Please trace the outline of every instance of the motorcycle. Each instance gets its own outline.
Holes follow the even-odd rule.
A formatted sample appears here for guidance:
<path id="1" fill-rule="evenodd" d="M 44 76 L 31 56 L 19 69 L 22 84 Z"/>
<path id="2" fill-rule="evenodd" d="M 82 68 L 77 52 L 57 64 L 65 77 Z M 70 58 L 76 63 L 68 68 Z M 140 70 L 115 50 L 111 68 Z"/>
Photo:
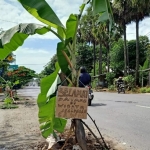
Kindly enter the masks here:
<path id="1" fill-rule="evenodd" d="M 91 106 L 92 101 L 94 97 L 93 90 L 92 90 L 90 85 L 88 85 L 84 87 L 89 88 L 89 93 L 88 106 Z"/>
<path id="2" fill-rule="evenodd" d="M 121 83 L 118 88 L 118 94 L 122 92 L 125 94 L 125 87 L 123 83 Z"/>

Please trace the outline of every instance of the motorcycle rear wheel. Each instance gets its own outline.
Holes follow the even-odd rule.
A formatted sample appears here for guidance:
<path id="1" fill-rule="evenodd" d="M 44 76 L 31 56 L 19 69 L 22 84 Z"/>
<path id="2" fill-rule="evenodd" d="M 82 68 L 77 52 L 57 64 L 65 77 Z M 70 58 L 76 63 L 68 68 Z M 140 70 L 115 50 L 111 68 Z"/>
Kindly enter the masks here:
<path id="1" fill-rule="evenodd" d="M 88 102 L 88 106 L 91 106 L 92 100 L 89 99 Z"/>

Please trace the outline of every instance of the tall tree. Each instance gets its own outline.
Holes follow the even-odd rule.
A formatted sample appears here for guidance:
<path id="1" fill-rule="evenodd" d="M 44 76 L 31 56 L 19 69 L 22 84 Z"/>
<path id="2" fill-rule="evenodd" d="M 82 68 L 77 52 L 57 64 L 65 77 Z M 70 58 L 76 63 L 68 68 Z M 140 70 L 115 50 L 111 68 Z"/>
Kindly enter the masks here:
<path id="1" fill-rule="evenodd" d="M 124 43 L 123 39 L 119 39 L 116 43 L 115 41 L 114 44 L 112 46 L 111 53 L 110 51 L 111 57 L 111 67 L 117 74 L 117 71 L 122 72 L 123 70 L 124 63 L 123 58 L 124 58 L 123 49 L 122 51 Z M 143 66 L 145 61 L 148 57 L 150 55 L 147 55 L 149 48 L 148 49 L 149 41 L 148 37 L 144 36 L 140 36 L 139 39 L 140 40 L 139 45 L 140 49 L 139 47 L 139 57 L 140 55 L 139 64 L 141 66 Z M 136 70 L 135 63 L 136 65 L 136 40 L 129 40 L 131 41 L 127 41 L 129 52 L 129 56 L 130 62 L 129 64 L 130 68 L 131 69 L 129 70 L 133 72 L 129 72 L 132 73 Z"/>
<path id="2" fill-rule="evenodd" d="M 139 22 L 143 20 L 144 18 L 149 16 L 150 10 L 150 0 L 131 0 L 132 4 L 132 10 L 131 14 L 132 16 L 132 20 L 135 21 L 136 25 L 136 68 L 135 77 L 136 85 L 139 85 Z"/>
<path id="3" fill-rule="evenodd" d="M 113 9 L 114 19 L 116 23 L 120 25 L 123 29 L 124 45 L 124 75 L 128 74 L 127 73 L 127 68 L 129 68 L 129 62 L 128 51 L 127 46 L 126 31 L 126 25 L 130 23 L 131 23 L 131 21 L 130 12 L 131 14 L 130 9 L 131 3 L 130 5 L 129 1 L 123 0 L 114 0 L 113 3 Z"/>
<path id="4" fill-rule="evenodd" d="M 96 73 L 96 58 L 97 60 L 96 55 L 96 46 L 98 43 L 97 38 L 95 38 L 95 34 L 94 32 L 95 30 L 93 29 L 97 28 L 97 22 L 98 18 L 97 16 L 93 16 L 92 9 L 91 5 L 87 8 L 86 13 L 82 18 L 81 21 L 81 26 L 80 24 L 81 30 L 80 28 L 81 32 L 81 35 L 86 42 L 90 44 L 88 45 L 93 45 L 93 74 L 95 77 Z"/>

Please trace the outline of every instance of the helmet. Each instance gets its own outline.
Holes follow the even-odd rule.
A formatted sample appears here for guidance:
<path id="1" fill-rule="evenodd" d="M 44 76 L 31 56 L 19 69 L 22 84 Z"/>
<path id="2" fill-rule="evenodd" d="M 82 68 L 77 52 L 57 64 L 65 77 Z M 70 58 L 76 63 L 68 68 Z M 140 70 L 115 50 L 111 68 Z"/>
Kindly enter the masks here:
<path id="1" fill-rule="evenodd" d="M 82 73 L 86 73 L 86 68 L 82 66 L 81 68 L 80 66 L 80 72 Z"/>

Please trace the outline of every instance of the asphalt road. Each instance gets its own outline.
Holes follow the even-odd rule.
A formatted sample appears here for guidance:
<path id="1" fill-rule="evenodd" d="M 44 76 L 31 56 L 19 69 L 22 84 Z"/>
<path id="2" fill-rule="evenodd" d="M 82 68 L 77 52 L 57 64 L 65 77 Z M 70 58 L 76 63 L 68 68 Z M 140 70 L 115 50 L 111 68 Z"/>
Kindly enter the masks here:
<path id="1" fill-rule="evenodd" d="M 88 108 L 88 111 L 92 117 L 96 120 L 96 122 L 100 129 L 103 135 L 108 135 L 121 143 L 122 143 L 122 145 L 128 149 L 135 150 L 150 150 L 150 95 L 142 94 L 127 94 L 107 93 L 97 92 L 93 94 L 95 95 L 95 97 L 92 104 L 93 105 Z M 92 122 L 88 119 L 85 121 L 90 124 L 91 126 Z"/>
<path id="2" fill-rule="evenodd" d="M 122 144 L 122 146 L 128 150 L 150 150 L 150 95 L 142 94 L 123 94 L 100 92 L 95 92 L 94 95 L 95 97 L 92 103 L 92 106 L 89 106 L 88 109 L 89 114 L 91 115 L 96 122 L 102 134 L 103 135 L 108 136 Z M 20 92 L 26 96 L 31 96 L 35 98 L 37 97 L 40 90 L 38 87 L 30 87 L 30 86 L 25 89 L 21 90 L 18 91 L 18 95 Z M 89 118 L 87 120 L 83 120 L 86 122 L 92 127 L 95 127 Z"/>

